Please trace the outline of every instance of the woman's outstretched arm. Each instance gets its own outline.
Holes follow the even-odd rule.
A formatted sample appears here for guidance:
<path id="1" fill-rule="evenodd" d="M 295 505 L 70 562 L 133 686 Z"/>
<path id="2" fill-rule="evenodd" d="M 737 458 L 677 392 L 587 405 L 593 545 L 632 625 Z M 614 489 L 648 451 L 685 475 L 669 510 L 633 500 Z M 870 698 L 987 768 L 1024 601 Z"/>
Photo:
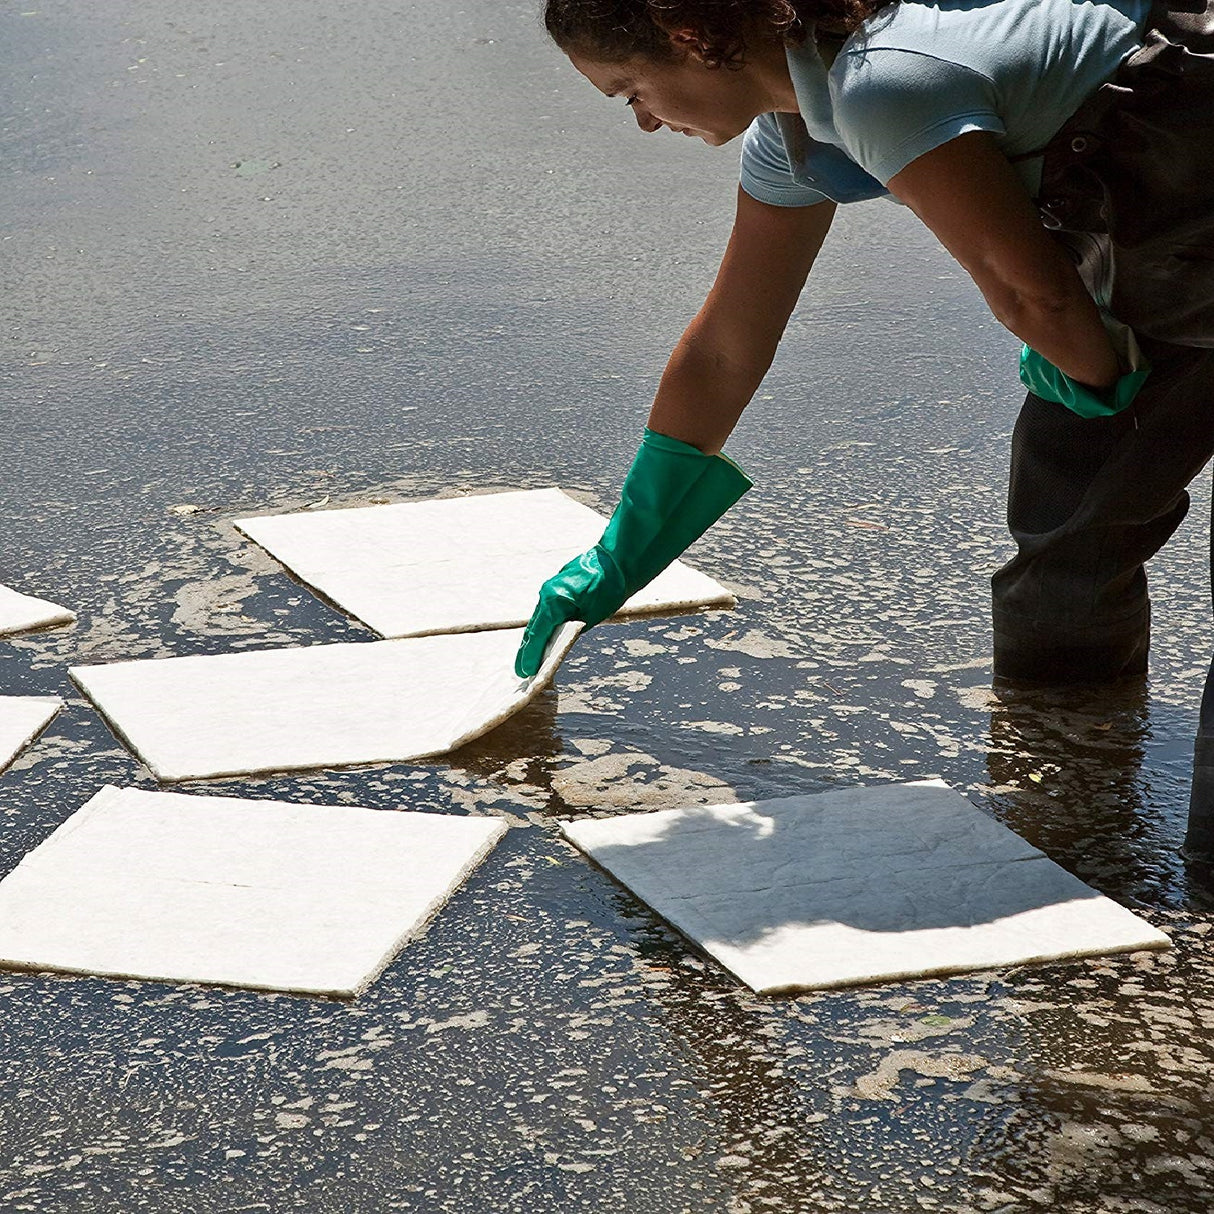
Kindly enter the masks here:
<path id="1" fill-rule="evenodd" d="M 579 620 L 591 627 L 609 616 L 688 547 L 747 491 L 751 482 L 735 464 L 717 454 L 766 373 L 833 214 L 833 203 L 819 203 L 806 208 L 779 208 L 764 204 L 739 191 L 737 218 L 719 273 L 707 300 L 678 343 L 664 373 L 641 447 L 623 483 L 620 501 L 599 542 L 544 582 L 515 659 L 515 674 L 525 679 L 539 671 L 552 636 L 567 620 Z"/>
<path id="2" fill-rule="evenodd" d="M 1067 252 L 1047 234 L 1023 183 L 989 133 L 971 131 L 914 160 L 889 182 L 890 191 L 910 206 L 975 281 L 998 321 L 1073 380 L 1097 388 L 1106 388 L 1116 382 L 1121 370 L 1097 309 L 1087 293 Z"/>
<path id="3" fill-rule="evenodd" d="M 783 208 L 756 201 L 739 188 L 736 221 L 716 279 L 706 301 L 675 347 L 663 376 L 648 421 L 649 428 L 713 454 L 718 453 L 770 367 L 789 318 L 829 228 L 836 207 L 829 201 L 807 207 Z"/>

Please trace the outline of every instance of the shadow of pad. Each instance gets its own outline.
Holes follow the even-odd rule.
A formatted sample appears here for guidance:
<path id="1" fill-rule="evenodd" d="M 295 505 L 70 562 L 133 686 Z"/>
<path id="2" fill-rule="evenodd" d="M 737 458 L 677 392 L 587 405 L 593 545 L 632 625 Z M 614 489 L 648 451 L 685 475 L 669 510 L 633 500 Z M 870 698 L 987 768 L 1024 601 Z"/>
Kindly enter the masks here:
<path id="1" fill-rule="evenodd" d="M 1099 894 L 937 780 L 884 787 L 851 789 L 751 803 L 694 807 L 562 824 L 564 835 L 754 991 L 773 994 L 958 972 L 1076 956 L 1169 947 L 1168 937 L 1113 901 Z"/>

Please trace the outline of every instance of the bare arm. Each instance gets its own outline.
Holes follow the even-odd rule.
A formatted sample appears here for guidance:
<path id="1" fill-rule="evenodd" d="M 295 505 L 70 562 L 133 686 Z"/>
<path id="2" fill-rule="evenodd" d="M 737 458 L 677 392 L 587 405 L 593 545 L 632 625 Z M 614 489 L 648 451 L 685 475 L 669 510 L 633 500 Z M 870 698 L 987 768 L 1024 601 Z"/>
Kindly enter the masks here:
<path id="1" fill-rule="evenodd" d="M 691 444 L 708 453 L 718 453 L 769 368 L 789 318 L 830 225 L 835 207 L 830 201 L 803 208 L 781 208 L 758 202 L 740 189 L 734 227 L 716 279 L 703 307 L 685 331 L 667 365 L 647 423 L 653 430 Z"/>
<path id="2" fill-rule="evenodd" d="M 891 192 L 908 204 L 973 278 L 999 322 L 1077 382 L 1099 388 L 1113 384 L 1120 374 L 1117 359 L 1099 316 L 1067 253 L 1046 233 L 1025 187 L 989 133 L 972 131 L 916 159 L 889 182 Z"/>

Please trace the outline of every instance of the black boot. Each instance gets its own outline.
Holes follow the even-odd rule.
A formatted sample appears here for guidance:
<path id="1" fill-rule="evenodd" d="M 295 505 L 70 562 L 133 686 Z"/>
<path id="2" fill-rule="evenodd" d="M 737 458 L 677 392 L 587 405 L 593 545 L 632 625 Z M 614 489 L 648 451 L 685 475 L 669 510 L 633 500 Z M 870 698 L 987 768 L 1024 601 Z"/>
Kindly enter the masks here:
<path id="1" fill-rule="evenodd" d="M 1185 859 L 1214 865 L 1214 737 L 1199 737 L 1195 742 L 1193 777 L 1190 799 L 1188 827 L 1184 845 Z"/>
<path id="2" fill-rule="evenodd" d="M 1201 705 L 1199 731 L 1194 746 L 1194 763 L 1189 808 L 1188 829 L 1182 849 L 1191 891 L 1195 899 L 1205 905 L 1214 905 L 1214 664 L 1207 677 Z"/>

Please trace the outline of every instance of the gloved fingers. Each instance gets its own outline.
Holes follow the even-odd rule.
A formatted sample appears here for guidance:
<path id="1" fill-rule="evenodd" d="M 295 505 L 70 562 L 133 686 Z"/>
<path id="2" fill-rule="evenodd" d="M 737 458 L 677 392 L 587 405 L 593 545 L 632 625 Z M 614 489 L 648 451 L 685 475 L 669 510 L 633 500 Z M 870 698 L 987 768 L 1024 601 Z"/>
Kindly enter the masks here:
<path id="1" fill-rule="evenodd" d="M 1121 377 L 1116 386 L 1114 397 L 1115 404 L 1118 409 L 1128 406 L 1136 397 L 1150 373 L 1150 365 L 1145 365 L 1132 371 Z"/>
<path id="2" fill-rule="evenodd" d="M 1139 367 L 1122 375 L 1112 386 L 1102 389 L 1092 388 L 1072 379 L 1038 353 L 1025 344 L 1022 350 L 1020 362 L 1020 378 L 1025 387 L 1041 399 L 1060 404 L 1080 416 L 1089 419 L 1113 416 L 1128 407 L 1141 388 L 1150 371 L 1150 365 L 1142 359 Z"/>
<path id="3" fill-rule="evenodd" d="M 575 606 L 568 598 L 555 594 L 545 585 L 541 590 L 539 601 L 527 626 L 515 658 L 514 669 L 519 678 L 529 678 L 535 675 L 541 666 L 546 648 L 554 633 L 574 616 Z"/>

